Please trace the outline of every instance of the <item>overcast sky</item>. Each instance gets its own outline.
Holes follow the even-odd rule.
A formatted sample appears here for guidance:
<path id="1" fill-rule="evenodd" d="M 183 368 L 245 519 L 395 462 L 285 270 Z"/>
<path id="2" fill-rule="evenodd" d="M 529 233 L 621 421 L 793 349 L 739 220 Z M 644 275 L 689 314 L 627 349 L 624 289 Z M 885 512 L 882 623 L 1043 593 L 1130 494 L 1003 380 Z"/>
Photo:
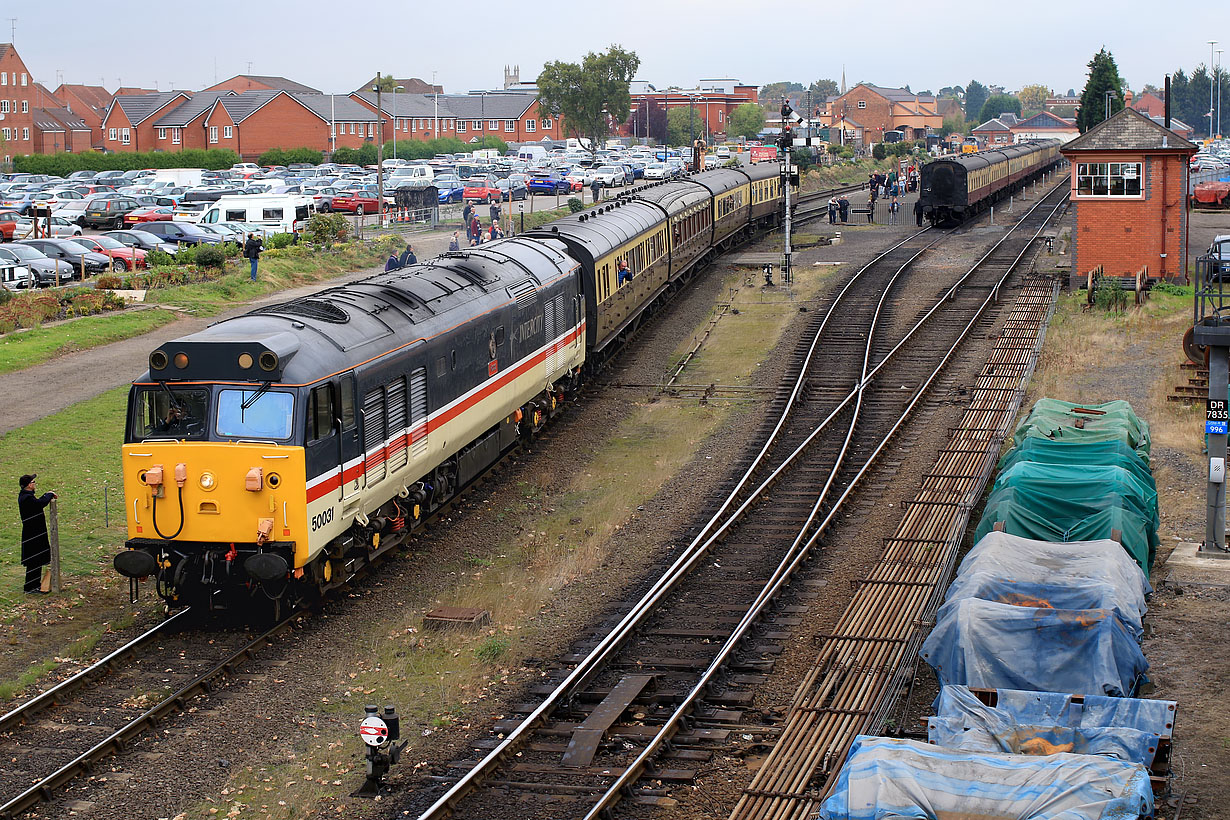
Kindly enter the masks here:
<path id="1" fill-rule="evenodd" d="M 587 51 L 601 51 L 614 42 L 640 55 L 638 78 L 659 86 L 691 87 L 701 78 L 732 77 L 756 85 L 782 80 L 840 79 L 844 65 L 847 81 L 934 90 L 975 80 L 1012 89 L 1039 82 L 1059 92 L 1084 86 L 1087 62 L 1103 44 L 1113 53 L 1122 75 L 1135 90 L 1150 82 L 1160 86 L 1165 72 L 1209 62 L 1209 38 L 1230 42 L 1230 5 L 1224 0 L 1191 1 L 1119 0 L 1112 6 L 1091 0 L 1062 3 L 959 5 L 900 0 L 849 0 L 837 3 L 709 0 L 628 0 L 579 4 L 525 0 L 490 0 L 339 3 L 335 0 L 223 0 L 185 5 L 119 7 L 74 1 L 66 3 L 4 3 L 5 15 L 16 17 L 14 43 L 35 78 L 53 89 L 59 82 L 150 87 L 196 90 L 241 73 L 282 75 L 329 93 L 348 93 L 379 70 L 400 77 L 436 78 L 448 93 L 502 86 L 504 64 L 520 65 L 522 80 L 533 79 L 547 60 L 579 61 Z M 10 39 L 10 29 L 0 29 L 0 39 Z"/>

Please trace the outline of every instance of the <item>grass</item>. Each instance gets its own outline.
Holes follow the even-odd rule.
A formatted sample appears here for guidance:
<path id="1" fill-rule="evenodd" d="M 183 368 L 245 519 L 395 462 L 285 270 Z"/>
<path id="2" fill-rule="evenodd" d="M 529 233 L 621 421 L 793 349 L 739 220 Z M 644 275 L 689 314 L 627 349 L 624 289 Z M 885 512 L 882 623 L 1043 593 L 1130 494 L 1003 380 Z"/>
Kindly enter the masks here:
<path id="1" fill-rule="evenodd" d="M 8 373 L 32 366 L 59 356 L 138 336 L 171 322 L 176 318 L 173 312 L 162 309 L 127 310 L 116 313 L 85 317 L 52 327 L 41 327 L 9 333 L 0 338 L 0 374 Z"/>
<path id="2" fill-rule="evenodd" d="M 476 545 L 447 568 L 455 583 L 435 592 L 430 606 L 461 605 L 489 610 L 492 624 L 482 631 L 422 631 L 421 610 L 398 602 L 346 651 L 339 651 L 321 671 L 327 679 L 339 681 L 338 694 L 308 708 L 300 718 L 310 727 L 305 739 L 284 760 L 242 770 L 233 777 L 223 804 L 208 800 L 187 813 L 188 817 L 226 816 L 227 812 L 286 819 L 325 812 L 322 804 L 338 799 L 359 785 L 362 770 L 354 754 L 354 723 L 364 704 L 376 698 L 399 705 L 403 737 L 410 740 L 400 776 L 407 776 L 420 748 L 429 747 L 438 728 L 492 718 L 487 703 L 500 697 L 502 688 L 531 674 L 521 665 L 531 638 L 537 635 L 539 615 L 569 582 L 588 576 L 617 549 L 630 512 L 652 499 L 665 483 L 690 465 L 698 447 L 734 415 L 734 406 L 712 398 L 709 402 L 661 400 L 648 395 L 624 414 L 611 432 L 590 451 L 573 454 L 583 467 L 565 488 L 553 487 L 548 478 L 523 480 L 513 502 L 488 514 L 505 524 L 510 535 L 498 543 Z M 728 312 L 719 321 L 680 381 L 692 383 L 747 384 L 783 331 L 800 316 L 798 300 L 817 292 L 832 268 L 800 268 L 793 298 L 784 288 L 768 289 L 747 285 L 741 272 L 724 283 L 738 314 Z M 706 319 L 673 354 L 677 362 L 709 324 Z"/>
<path id="3" fill-rule="evenodd" d="M 386 235 L 369 242 L 347 243 L 329 251 L 314 252 L 305 246 L 267 251 L 261 257 L 257 282 L 251 282 L 246 260 L 228 261 L 225 273 L 219 278 L 206 282 L 155 289 L 147 293 L 147 302 L 171 306 L 202 316 L 212 316 L 234 306 L 269 294 L 323 281 L 360 269 L 382 266 L 390 251 L 404 246 L 404 238 Z"/>
<path id="4" fill-rule="evenodd" d="M 57 491 L 62 575 L 68 578 L 109 570 L 111 554 L 124 540 L 123 492 L 120 477 L 120 451 L 127 387 L 120 387 L 0 436 L 0 475 L 12 476 L 37 472 L 40 491 Z M 16 518 L 8 517 L 4 524 L 4 537 L 0 539 L 0 603 L 15 604 L 21 594 L 20 528 Z M 105 486 L 110 506 L 110 526 L 107 526 L 103 506 Z"/>

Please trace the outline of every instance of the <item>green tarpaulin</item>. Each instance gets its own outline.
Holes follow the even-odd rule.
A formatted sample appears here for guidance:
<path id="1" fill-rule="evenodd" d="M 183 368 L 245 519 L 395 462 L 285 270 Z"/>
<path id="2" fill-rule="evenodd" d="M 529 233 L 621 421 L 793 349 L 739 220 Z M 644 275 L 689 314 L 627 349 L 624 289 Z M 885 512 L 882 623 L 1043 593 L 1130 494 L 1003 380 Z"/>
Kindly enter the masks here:
<path id="1" fill-rule="evenodd" d="M 1113 440 L 1078 443 L 1055 441 L 1047 438 L 1029 437 L 1010 450 L 1000 459 L 997 468 L 1001 473 L 1021 462 L 1030 462 L 1043 464 L 1117 466 L 1129 471 L 1152 489 L 1156 489 L 1153 477 L 1148 465 L 1133 449 L 1121 441 Z"/>
<path id="2" fill-rule="evenodd" d="M 1096 505 L 1108 497 L 1119 497 L 1131 509 L 1146 519 L 1155 530 L 1160 526 L 1157 502 L 1157 494 L 1152 481 L 1143 481 L 1132 472 L 1121 467 L 1084 464 L 1057 465 L 1022 461 L 999 473 L 991 490 L 992 495 L 1001 488 L 1010 487 L 1030 490 L 1042 499 L 1042 503 L 1054 509 L 1062 509 L 1062 503 Z"/>
<path id="3" fill-rule="evenodd" d="M 1027 417 L 1018 425 L 1014 435 L 1014 443 L 1019 445 L 1028 438 L 1035 437 L 1071 443 L 1085 443 L 1107 441 L 1120 441 L 1135 451 L 1147 462 L 1150 454 L 1150 441 L 1148 424 L 1136 416 L 1128 402 L 1120 400 L 1099 404 L 1077 404 L 1043 397 L 1037 401 Z"/>

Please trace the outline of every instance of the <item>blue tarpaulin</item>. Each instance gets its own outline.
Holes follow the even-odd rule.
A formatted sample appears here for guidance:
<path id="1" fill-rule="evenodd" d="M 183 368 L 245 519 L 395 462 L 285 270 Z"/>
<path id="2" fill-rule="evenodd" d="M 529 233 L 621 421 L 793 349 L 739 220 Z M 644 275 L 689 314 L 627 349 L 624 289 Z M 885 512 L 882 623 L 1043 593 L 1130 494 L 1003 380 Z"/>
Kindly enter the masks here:
<path id="1" fill-rule="evenodd" d="M 1152 590 L 1142 570 L 1117 542 L 1110 540 L 1050 543 L 992 530 L 981 538 L 959 565 L 956 576 L 946 595 L 946 601 L 975 598 L 1023 606 L 1062 609 L 1114 609 L 1139 639 L 1143 617 L 1147 611 L 1146 597 Z"/>
<path id="2" fill-rule="evenodd" d="M 936 702 L 937 714 L 928 720 L 928 740 L 936 745 L 967 751 L 1022 754 L 1052 754 L 1062 752 L 1102 755 L 1151 767 L 1161 741 L 1171 737 L 1176 707 L 1173 701 L 1088 696 L 1082 699 L 1067 694 L 1013 690 L 996 690 L 996 706 L 988 706 L 964 686 L 945 686 Z"/>
<path id="3" fill-rule="evenodd" d="M 1148 774 L 1142 766 L 1103 757 L 1063 753 L 1047 756 L 1032 756 L 963 752 L 912 741 L 860 736 L 855 741 L 834 788 L 819 810 L 820 820 L 884 820 L 891 818 L 1009 820 L 1131 820 L 1152 815 L 1153 799 Z"/>
<path id="4" fill-rule="evenodd" d="M 934 669 L 941 685 L 963 685 L 976 688 L 1036 690 L 1117 697 L 1132 696 L 1149 666 L 1134 636 L 1112 609 L 1071 610 L 1023 607 L 971 598 L 947 602 L 937 612 L 937 623 L 922 647 L 921 655 Z"/>

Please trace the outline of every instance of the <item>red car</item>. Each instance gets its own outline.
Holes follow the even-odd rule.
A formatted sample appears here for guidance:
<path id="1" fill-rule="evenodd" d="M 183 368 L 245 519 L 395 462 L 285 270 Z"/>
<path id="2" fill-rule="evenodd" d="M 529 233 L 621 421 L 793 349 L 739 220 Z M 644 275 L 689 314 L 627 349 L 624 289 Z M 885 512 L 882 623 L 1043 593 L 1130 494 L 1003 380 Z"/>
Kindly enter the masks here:
<path id="1" fill-rule="evenodd" d="M 502 192 L 494 175 L 473 175 L 466 180 L 463 192 L 463 200 L 470 201 L 472 200 L 494 202 L 502 201 Z"/>
<path id="2" fill-rule="evenodd" d="M 146 267 L 146 251 L 138 248 L 129 247 L 108 236 L 83 236 L 73 237 L 73 241 L 77 242 L 90 250 L 106 256 L 112 260 L 111 264 L 112 270 L 123 271 Z"/>
<path id="3" fill-rule="evenodd" d="M 13 241 L 15 233 L 18 223 L 21 219 L 21 215 L 15 211 L 4 211 L 0 213 L 0 237 L 5 241 Z"/>
<path id="4" fill-rule="evenodd" d="M 347 211 L 358 214 L 377 213 L 380 206 L 379 200 L 375 193 L 364 191 L 342 191 L 333 196 L 331 207 L 335 211 Z"/>
<path id="5" fill-rule="evenodd" d="M 139 223 L 158 221 L 171 221 L 173 218 L 173 209 L 168 206 L 150 206 L 136 209 L 125 215 L 124 222 L 129 226 Z"/>

